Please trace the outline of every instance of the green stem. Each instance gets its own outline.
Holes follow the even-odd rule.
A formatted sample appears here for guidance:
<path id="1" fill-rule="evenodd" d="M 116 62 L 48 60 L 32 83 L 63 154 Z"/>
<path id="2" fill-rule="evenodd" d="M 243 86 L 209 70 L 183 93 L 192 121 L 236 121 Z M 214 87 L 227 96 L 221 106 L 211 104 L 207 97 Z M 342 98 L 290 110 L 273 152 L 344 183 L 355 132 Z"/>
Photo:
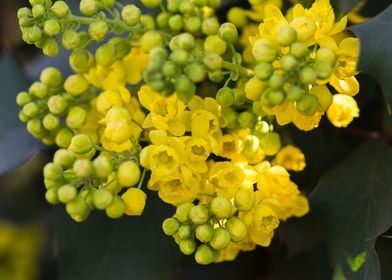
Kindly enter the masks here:
<path id="1" fill-rule="evenodd" d="M 145 168 L 143 168 L 142 174 L 139 182 L 137 188 L 140 189 L 141 189 L 142 186 L 144 181 L 147 169 Z"/>
<path id="2" fill-rule="evenodd" d="M 227 69 L 231 71 L 238 71 L 240 75 L 248 77 L 253 77 L 254 75 L 253 71 L 242 66 L 238 64 L 231 63 L 226 61 L 223 61 L 222 64 L 222 68 Z"/>
<path id="3" fill-rule="evenodd" d="M 128 26 L 123 22 L 118 20 L 105 18 L 107 19 L 104 20 L 112 27 L 115 28 L 121 28 L 119 29 L 123 32 L 130 32 L 134 31 L 134 28 Z M 85 25 L 89 25 L 98 20 L 95 18 L 86 17 L 80 16 L 71 15 L 65 20 L 70 21 L 77 22 L 80 24 Z"/>

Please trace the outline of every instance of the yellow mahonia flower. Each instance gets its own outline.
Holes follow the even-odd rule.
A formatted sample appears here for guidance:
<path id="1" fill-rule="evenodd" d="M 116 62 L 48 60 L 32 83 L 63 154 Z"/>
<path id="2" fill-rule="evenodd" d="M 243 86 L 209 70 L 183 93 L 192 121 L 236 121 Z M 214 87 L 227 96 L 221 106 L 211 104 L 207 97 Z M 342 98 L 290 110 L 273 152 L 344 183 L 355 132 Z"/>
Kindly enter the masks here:
<path id="1" fill-rule="evenodd" d="M 305 131 L 309 131 L 313 129 L 318 127 L 321 117 L 325 114 L 322 112 L 316 112 L 312 115 L 310 116 L 306 116 L 299 113 L 295 111 L 295 116 L 293 122 L 294 125 L 301 130 Z"/>
<path id="2" fill-rule="evenodd" d="M 148 54 L 147 54 L 140 48 L 133 47 L 128 55 L 124 57 L 122 63 L 123 61 L 124 68 L 126 72 L 126 80 L 128 84 L 135 85 L 137 84 L 141 81 L 142 77 L 142 73 L 147 66 L 148 62 Z"/>
<path id="3" fill-rule="evenodd" d="M 305 161 L 305 157 L 301 150 L 296 147 L 291 145 L 287 145 L 280 150 L 274 159 L 272 163 L 275 165 L 279 165 L 282 166 L 288 170 L 298 171 L 302 171 L 305 167 L 306 166 Z"/>
<path id="4" fill-rule="evenodd" d="M 175 173 L 178 169 L 180 165 L 180 159 L 177 151 L 173 148 L 167 145 L 149 145 L 143 149 L 140 155 L 141 162 L 142 166 L 151 170 L 155 174 L 159 176 L 166 176 Z"/>
<path id="5" fill-rule="evenodd" d="M 333 97 L 333 101 L 327 112 L 327 116 L 330 121 L 334 126 L 339 127 L 346 127 L 352 122 L 354 118 L 359 116 L 359 109 L 357 104 L 354 98 L 350 96 L 342 94 L 335 94 Z"/>
<path id="6" fill-rule="evenodd" d="M 146 195 L 143 191 L 137 188 L 129 188 L 121 197 L 125 204 L 125 214 L 131 216 L 139 216 L 142 214 L 145 207 L 146 201 L 147 196 Z"/>
<path id="7" fill-rule="evenodd" d="M 245 175 L 244 171 L 240 167 L 233 164 L 232 162 L 225 161 L 223 162 L 212 162 L 209 172 L 209 180 L 214 184 L 216 189 L 216 193 L 220 196 L 230 198 L 234 197 L 235 194 L 239 187 L 244 183 Z"/>
<path id="8" fill-rule="evenodd" d="M 260 22 L 261 21 L 265 18 L 265 7 L 268 5 L 273 5 L 279 8 L 282 7 L 282 0 L 248 0 L 248 1 L 251 5 L 251 9 L 247 14 L 250 19 Z"/>

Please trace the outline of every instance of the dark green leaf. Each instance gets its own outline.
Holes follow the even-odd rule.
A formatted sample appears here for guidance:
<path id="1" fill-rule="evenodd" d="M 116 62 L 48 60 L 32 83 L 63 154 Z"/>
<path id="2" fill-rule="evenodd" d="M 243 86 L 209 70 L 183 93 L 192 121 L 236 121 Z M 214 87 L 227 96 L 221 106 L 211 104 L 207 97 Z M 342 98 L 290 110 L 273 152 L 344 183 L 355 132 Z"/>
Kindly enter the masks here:
<path id="1" fill-rule="evenodd" d="M 377 16 L 365 23 L 350 27 L 350 30 L 354 32 L 360 39 L 361 49 L 359 64 L 359 70 L 370 75 L 378 81 L 382 89 L 384 96 L 390 105 L 392 101 L 392 60 L 390 59 L 392 56 L 392 48 L 390 48 L 392 41 L 392 4 L 389 7 Z"/>
<path id="2" fill-rule="evenodd" d="M 328 239 L 333 264 L 336 271 L 341 270 L 348 279 L 357 279 L 376 280 L 380 279 L 380 269 L 377 255 L 374 248 L 377 237 L 384 233 L 392 224 L 392 174 L 391 170 L 392 162 L 392 148 L 382 143 L 367 142 L 359 147 L 346 161 L 329 171 L 323 176 L 311 197 L 311 206 L 315 215 L 321 221 Z M 358 272 L 353 272 L 350 268 L 350 262 L 365 251 L 367 260 L 361 266 L 361 257 L 355 261 L 354 268 L 358 268 Z"/>

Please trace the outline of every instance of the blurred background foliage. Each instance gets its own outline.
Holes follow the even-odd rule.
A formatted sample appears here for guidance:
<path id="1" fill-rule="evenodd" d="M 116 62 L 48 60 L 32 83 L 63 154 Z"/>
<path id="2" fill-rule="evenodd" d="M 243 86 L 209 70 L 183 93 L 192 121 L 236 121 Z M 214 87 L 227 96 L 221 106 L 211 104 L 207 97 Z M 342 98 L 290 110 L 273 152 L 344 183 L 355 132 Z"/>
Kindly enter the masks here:
<path id="1" fill-rule="evenodd" d="M 50 207 L 44 198 L 44 188 L 42 180 L 42 168 L 51 158 L 53 151 L 51 147 L 45 147 L 28 135 L 22 123 L 18 121 L 18 111 L 14 96 L 37 78 L 44 67 L 54 65 L 62 70 L 65 75 L 70 72 L 65 51 L 54 59 L 45 57 L 36 49 L 23 43 L 16 19 L 16 9 L 28 5 L 28 1 L 2 1 L 0 3 L 0 205 L 0 279 L 14 280 L 53 279 L 218 279 L 322 279 L 360 279 L 392 279 L 392 241 L 391 237 L 392 213 L 392 173 L 390 168 L 392 164 L 392 123 L 385 100 L 392 100 L 392 84 L 391 39 L 392 13 L 390 0 L 368 1 L 362 11 L 363 16 L 374 17 L 384 10 L 381 18 L 351 29 L 363 39 L 360 67 L 363 73 L 359 75 L 361 90 L 357 97 L 362 116 L 346 129 L 336 129 L 324 120 L 315 131 L 305 133 L 292 128 L 290 134 L 294 141 L 304 152 L 307 157 L 307 167 L 303 173 L 293 175 L 294 180 L 311 200 L 311 213 L 304 218 L 291 220 L 283 224 L 270 248 L 259 248 L 254 252 L 240 254 L 236 261 L 202 267 L 196 264 L 193 259 L 182 256 L 175 244 L 161 232 L 160 225 L 162 220 L 173 212 L 172 208 L 159 202 L 155 193 L 150 193 L 145 213 L 142 217 L 111 220 L 96 212 L 86 222 L 78 224 L 70 219 L 62 207 Z M 343 1 L 334 0 L 334 8 L 341 14 L 349 10 L 357 4 L 359 0 Z M 223 1 L 222 16 L 232 5 L 244 5 L 244 1 Z M 68 0 L 70 5 L 77 9 L 78 1 Z M 308 5 L 313 1 L 301 1 Z"/>

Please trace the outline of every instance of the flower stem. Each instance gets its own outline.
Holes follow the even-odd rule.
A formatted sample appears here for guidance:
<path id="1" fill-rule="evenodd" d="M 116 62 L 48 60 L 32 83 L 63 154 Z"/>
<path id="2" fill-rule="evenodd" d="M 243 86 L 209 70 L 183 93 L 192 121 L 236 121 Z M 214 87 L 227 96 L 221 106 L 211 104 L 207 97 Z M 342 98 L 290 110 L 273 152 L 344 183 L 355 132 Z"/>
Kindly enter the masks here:
<path id="1" fill-rule="evenodd" d="M 231 71 L 238 71 L 240 75 L 248 77 L 253 77 L 254 75 L 253 71 L 242 66 L 238 64 L 231 63 L 226 61 L 223 61 L 222 64 L 222 68 L 227 69 Z"/>

